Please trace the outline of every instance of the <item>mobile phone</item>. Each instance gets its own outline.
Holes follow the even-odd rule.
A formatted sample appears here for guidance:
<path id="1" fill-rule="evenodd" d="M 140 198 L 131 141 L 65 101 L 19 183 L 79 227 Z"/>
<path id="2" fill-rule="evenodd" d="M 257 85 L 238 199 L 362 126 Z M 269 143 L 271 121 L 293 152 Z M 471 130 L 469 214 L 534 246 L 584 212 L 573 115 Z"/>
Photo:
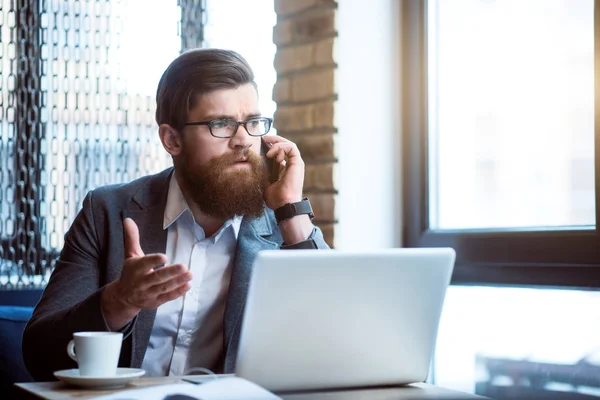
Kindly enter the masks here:
<path id="1" fill-rule="evenodd" d="M 272 158 L 268 158 L 266 155 L 271 146 L 262 139 L 261 140 L 261 149 L 260 153 L 265 163 L 268 173 L 269 179 L 269 183 L 273 183 L 279 181 L 280 168 L 278 163 Z"/>

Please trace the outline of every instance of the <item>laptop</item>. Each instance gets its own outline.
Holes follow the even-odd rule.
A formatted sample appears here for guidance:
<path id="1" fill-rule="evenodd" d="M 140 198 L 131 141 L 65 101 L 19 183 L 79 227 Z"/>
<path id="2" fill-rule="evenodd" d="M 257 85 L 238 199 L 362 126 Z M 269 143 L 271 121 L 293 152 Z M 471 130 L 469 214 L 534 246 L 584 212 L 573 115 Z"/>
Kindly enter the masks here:
<path id="1" fill-rule="evenodd" d="M 399 248 L 373 251 L 309 250 L 272 250 L 260 252 L 254 262 L 244 316 L 237 358 L 236 375 L 249 380 L 269 390 L 281 392 L 407 384 L 425 381 L 428 375 L 446 290 L 454 267 L 455 251 L 449 248 Z"/>

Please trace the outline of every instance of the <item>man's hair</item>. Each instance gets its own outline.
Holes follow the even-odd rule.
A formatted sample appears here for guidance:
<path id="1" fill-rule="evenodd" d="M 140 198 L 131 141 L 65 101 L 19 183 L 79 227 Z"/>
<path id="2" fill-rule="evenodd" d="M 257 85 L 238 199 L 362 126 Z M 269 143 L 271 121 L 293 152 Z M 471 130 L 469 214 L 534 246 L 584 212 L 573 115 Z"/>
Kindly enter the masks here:
<path id="1" fill-rule="evenodd" d="M 252 83 L 256 88 L 253 71 L 246 60 L 235 51 L 220 49 L 203 48 L 190 50 L 181 54 L 167 68 L 160 79 L 156 96 L 157 105 L 156 110 L 156 121 L 158 125 L 167 124 L 178 130 L 182 129 L 187 118 L 189 112 L 195 105 L 200 95 L 221 89 L 234 89 L 242 85 Z"/>

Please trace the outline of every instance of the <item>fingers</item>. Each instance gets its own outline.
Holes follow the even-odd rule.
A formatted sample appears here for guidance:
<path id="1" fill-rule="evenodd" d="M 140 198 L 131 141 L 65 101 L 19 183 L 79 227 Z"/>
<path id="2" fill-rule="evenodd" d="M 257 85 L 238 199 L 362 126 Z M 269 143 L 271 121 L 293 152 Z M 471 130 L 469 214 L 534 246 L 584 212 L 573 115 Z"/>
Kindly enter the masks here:
<path id="1" fill-rule="evenodd" d="M 262 136 L 262 138 L 267 144 L 272 145 L 279 143 L 283 143 L 285 142 L 292 143 L 292 142 L 285 138 L 281 136 L 277 135 L 264 135 L 266 136 Z"/>
<path id="2" fill-rule="evenodd" d="M 190 283 L 188 282 L 166 293 L 162 294 L 158 296 L 157 301 L 161 304 L 165 303 L 172 300 L 176 299 L 184 295 L 191 287 Z"/>
<path id="3" fill-rule="evenodd" d="M 265 155 L 270 158 L 274 158 L 279 163 L 285 166 L 287 158 L 292 164 L 302 162 L 300 152 L 295 143 L 281 136 L 275 135 L 268 135 L 261 137 L 267 144 L 269 148 Z"/>
<path id="4" fill-rule="evenodd" d="M 279 151 L 281 152 L 278 152 L 275 158 L 276 161 L 281 164 L 281 163 L 285 161 L 287 152 L 283 151 Z"/>
<path id="5" fill-rule="evenodd" d="M 139 284 L 139 289 L 144 290 L 155 291 L 156 288 L 165 285 L 171 285 L 173 281 L 177 281 L 179 283 L 175 286 L 178 286 L 192 279 L 192 274 L 183 264 L 175 264 L 154 271 L 144 277 Z M 159 290 L 161 294 L 173 288 L 174 287 L 168 286 L 168 288 Z"/>
<path id="6" fill-rule="evenodd" d="M 138 262 L 143 263 L 148 266 L 152 268 L 164 265 L 168 263 L 168 260 L 165 254 L 159 253 L 155 253 L 157 254 L 150 254 L 143 257 Z"/>
<path id="7" fill-rule="evenodd" d="M 143 257 L 144 254 L 141 248 L 139 236 L 139 230 L 137 226 L 134 221 L 130 218 L 126 218 L 123 222 L 125 258 L 138 257 Z"/>
<path id="8" fill-rule="evenodd" d="M 139 258 L 126 260 L 123 269 L 119 282 L 123 285 L 123 303 L 132 305 L 140 309 L 149 309 L 156 308 L 169 299 L 174 299 L 184 294 L 189 290 L 192 277 L 192 273 L 183 264 L 176 264 L 157 269 L 153 269 L 154 266 L 166 262 L 168 258 L 163 254 L 153 254 Z"/>
<path id="9" fill-rule="evenodd" d="M 153 296 L 158 298 L 160 295 L 168 293 L 178 288 L 187 283 L 190 283 L 191 275 L 182 274 L 171 278 L 163 282 L 152 286 L 147 289 L 147 292 Z"/>
<path id="10" fill-rule="evenodd" d="M 127 276 L 127 279 L 136 281 L 151 273 L 154 268 L 167 264 L 168 260 L 165 254 L 150 254 L 146 256 L 131 258 L 125 260 L 123 267 L 122 277 Z"/>
<path id="11" fill-rule="evenodd" d="M 270 158 L 274 158 L 280 164 L 286 161 L 286 158 L 290 163 L 301 162 L 300 153 L 297 147 L 294 143 L 288 141 L 286 142 L 280 142 L 273 145 L 265 155 Z"/>

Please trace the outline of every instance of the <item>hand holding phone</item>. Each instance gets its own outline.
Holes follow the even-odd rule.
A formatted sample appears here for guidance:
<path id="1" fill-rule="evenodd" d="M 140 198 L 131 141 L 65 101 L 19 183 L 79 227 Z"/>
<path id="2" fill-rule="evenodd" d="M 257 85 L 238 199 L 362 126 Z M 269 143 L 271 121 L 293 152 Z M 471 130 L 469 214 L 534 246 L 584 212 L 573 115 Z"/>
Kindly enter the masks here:
<path id="1" fill-rule="evenodd" d="M 264 160 L 268 173 L 269 179 L 269 183 L 273 183 L 278 181 L 280 176 L 281 170 L 281 165 L 276 162 L 274 158 L 269 158 L 265 155 L 270 148 L 272 146 L 261 139 L 261 151 L 260 153 Z"/>

